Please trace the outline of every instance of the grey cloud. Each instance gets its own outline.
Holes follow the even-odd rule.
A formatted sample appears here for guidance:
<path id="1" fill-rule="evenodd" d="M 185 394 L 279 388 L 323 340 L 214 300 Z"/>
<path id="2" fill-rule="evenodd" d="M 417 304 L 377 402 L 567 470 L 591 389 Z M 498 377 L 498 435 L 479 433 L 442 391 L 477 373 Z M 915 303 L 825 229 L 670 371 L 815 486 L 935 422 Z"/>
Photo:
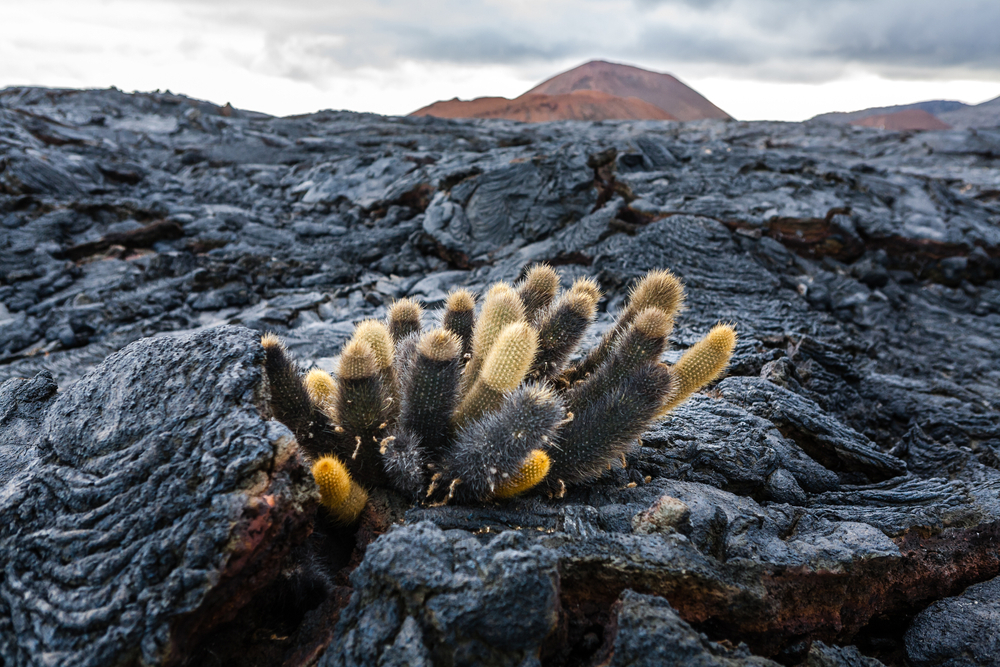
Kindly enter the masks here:
<path id="1" fill-rule="evenodd" d="M 502 64 L 524 69 L 548 62 L 599 57 L 666 69 L 683 63 L 689 71 L 790 81 L 816 81 L 835 78 L 851 67 L 887 75 L 932 78 L 961 71 L 977 78 L 1000 79 L 1000 2 L 993 0 L 794 0 L 632 0 L 631 6 L 618 0 L 578 2 L 571 7 L 539 0 L 534 6 L 477 3 L 466 0 L 432 0 L 420 3 L 391 0 L 352 3 L 315 0 L 290 0 L 278 6 L 269 0 L 175 0 L 207 22 L 245 23 L 266 33 L 266 51 L 253 65 L 290 78 L 315 80 L 361 68 L 392 68 L 403 60 L 456 64 Z"/>
<path id="2" fill-rule="evenodd" d="M 707 54 L 702 47 L 711 43 L 699 38 L 685 52 L 657 49 L 648 36 L 660 28 L 654 23 L 648 25 L 644 41 L 650 52 L 686 61 L 713 62 L 745 69 L 755 63 L 793 62 L 801 68 L 824 67 L 829 70 L 832 63 L 859 63 L 877 71 L 900 71 L 910 67 L 917 76 L 923 70 L 932 76 L 935 69 L 958 68 L 1000 78 L 1000 4 L 993 0 L 957 0 L 947 3 L 936 0 L 882 0 L 875 2 L 860 0 L 721 0 L 700 6 L 688 0 L 634 0 L 640 11 L 670 7 L 696 11 L 692 33 L 713 35 L 714 20 L 741 26 L 737 32 L 727 34 L 730 42 Z"/>
<path id="3" fill-rule="evenodd" d="M 495 30 L 483 29 L 469 34 L 434 36 L 425 34 L 418 37 L 408 34 L 403 41 L 402 53 L 407 56 L 439 61 L 485 64 L 494 63 L 516 64 L 530 61 L 553 60 L 586 53 L 588 43 L 575 40 L 569 40 L 552 43 L 537 43 L 515 34 L 505 34 Z"/>

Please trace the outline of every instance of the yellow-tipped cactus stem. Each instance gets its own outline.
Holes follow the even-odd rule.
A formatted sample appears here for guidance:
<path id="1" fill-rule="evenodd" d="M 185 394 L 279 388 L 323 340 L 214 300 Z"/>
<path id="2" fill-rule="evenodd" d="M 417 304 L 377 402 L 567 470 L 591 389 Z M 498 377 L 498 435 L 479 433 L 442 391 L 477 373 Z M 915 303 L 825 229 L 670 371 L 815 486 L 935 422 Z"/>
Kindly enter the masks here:
<path id="1" fill-rule="evenodd" d="M 532 376 L 537 379 L 547 379 L 552 378 L 562 371 L 568 358 L 575 350 L 581 338 L 594 319 L 597 300 L 589 291 L 571 289 L 560 297 L 557 303 L 538 321 L 539 341 L 538 350 L 531 372 Z"/>
<path id="2" fill-rule="evenodd" d="M 321 502 L 324 506 L 333 511 L 342 506 L 348 498 L 352 481 L 351 477 L 345 466 L 338 458 L 331 456 L 323 456 L 312 465 L 312 474 L 320 492 Z"/>
<path id="3" fill-rule="evenodd" d="M 266 333 L 261 338 L 261 343 L 265 350 L 269 349 L 278 348 L 284 351 L 285 346 L 278 336 L 272 333 Z"/>
<path id="4" fill-rule="evenodd" d="M 442 327 L 458 336 L 461 342 L 463 355 L 472 353 L 472 335 L 475 316 L 474 310 L 475 306 L 475 299 L 472 293 L 465 289 L 459 289 L 450 293 L 447 299 L 444 314 L 442 318 Z"/>
<path id="5" fill-rule="evenodd" d="M 629 296 L 628 305 L 623 316 L 627 314 L 629 321 L 646 308 L 657 308 L 672 317 L 677 313 L 683 303 L 684 295 L 683 284 L 668 270 L 655 270 L 648 273 L 634 288 Z"/>
<path id="6" fill-rule="evenodd" d="M 475 303 L 475 296 L 468 290 L 463 288 L 452 291 L 448 296 L 446 303 L 446 310 L 453 311 L 470 311 L 474 309 Z"/>
<path id="7" fill-rule="evenodd" d="M 528 454 L 517 473 L 500 483 L 495 491 L 494 496 L 501 499 L 511 498 L 524 493 L 536 486 L 546 477 L 551 466 L 551 460 L 545 451 L 536 448 Z"/>
<path id="8" fill-rule="evenodd" d="M 387 316 L 389 332 L 393 341 L 397 343 L 410 334 L 420 331 L 423 310 L 417 302 L 409 298 L 405 298 L 392 303 Z"/>
<path id="9" fill-rule="evenodd" d="M 469 421 L 498 408 L 505 394 L 516 388 L 524 379 L 534 359 L 538 344 L 538 334 L 531 326 L 524 322 L 516 322 L 505 327 L 495 342 L 486 359 L 480 377 L 461 403 L 454 417 L 455 426 L 460 427 Z"/>
<path id="10" fill-rule="evenodd" d="M 383 323 L 376 320 L 365 320 L 357 325 L 352 336 L 352 340 L 361 341 L 368 345 L 375 357 L 377 366 L 381 370 L 391 367 L 394 354 L 394 345 L 388 329 Z"/>
<path id="11" fill-rule="evenodd" d="M 367 501 L 367 492 L 354 481 L 344 465 L 340 460 L 332 456 L 324 456 L 315 462 L 312 468 L 312 474 L 320 492 L 321 503 L 337 521 L 346 524 L 353 523 L 359 516 Z"/>
<path id="12" fill-rule="evenodd" d="M 668 270 L 655 270 L 647 273 L 631 291 L 626 307 L 617 316 L 616 323 L 604 336 L 601 341 L 570 374 L 569 381 L 575 381 L 581 379 L 594 372 L 612 353 L 618 340 L 639 313 L 649 308 L 654 308 L 665 313 L 671 319 L 681 307 L 684 297 L 683 284 Z"/>
<path id="13" fill-rule="evenodd" d="M 313 435 L 317 431 L 313 405 L 300 376 L 297 366 L 278 337 L 270 333 L 262 336 L 261 342 L 264 352 L 263 365 L 270 395 L 270 408 L 274 418 L 286 425 L 294 434 L 300 445 L 308 449 L 312 446 Z"/>
<path id="14" fill-rule="evenodd" d="M 398 401 L 398 384 L 393 364 L 395 349 L 393 339 L 386 325 L 376 320 L 364 320 L 356 326 L 352 339 L 367 344 L 375 357 L 376 365 L 382 381 L 382 387 L 386 394 L 386 398 L 391 398 L 392 401 Z"/>
<path id="15" fill-rule="evenodd" d="M 596 306 L 602 295 L 600 287 L 594 279 L 587 277 L 581 277 L 574 282 L 570 289 L 570 293 L 580 293 L 589 297 Z"/>
<path id="16" fill-rule="evenodd" d="M 307 373 L 304 380 L 304 384 L 310 399 L 315 406 L 325 411 L 336 404 L 337 387 L 336 382 L 330 374 L 318 368 L 314 368 Z"/>
<path id="17" fill-rule="evenodd" d="M 482 310 L 473 330 L 472 357 L 466 367 L 462 377 L 463 389 L 468 390 L 475 384 L 487 356 L 500 334 L 508 325 L 525 320 L 523 303 L 515 290 L 506 283 L 501 282 L 494 285 L 488 292 L 485 298 Z"/>
<path id="18" fill-rule="evenodd" d="M 487 357 L 480 378 L 482 382 L 502 391 L 510 391 L 517 387 L 523 379 L 534 358 L 537 347 L 537 332 L 529 325 L 519 321 L 504 328 Z"/>
<path id="19" fill-rule="evenodd" d="M 546 264 L 538 264 L 531 268 L 518 286 L 517 292 L 525 307 L 525 318 L 532 322 L 540 312 L 547 308 L 554 298 L 559 288 L 559 274 Z"/>
<path id="20" fill-rule="evenodd" d="M 371 377 L 378 373 L 378 365 L 375 355 L 367 343 L 352 339 L 343 349 L 341 355 L 338 375 L 345 380 L 350 380 Z"/>
<path id="21" fill-rule="evenodd" d="M 716 325 L 703 339 L 686 351 L 674 366 L 670 369 L 675 381 L 675 389 L 660 409 L 658 416 L 662 416 L 685 400 L 692 394 L 720 376 L 728 365 L 736 344 L 737 336 L 735 329 L 729 325 Z"/>

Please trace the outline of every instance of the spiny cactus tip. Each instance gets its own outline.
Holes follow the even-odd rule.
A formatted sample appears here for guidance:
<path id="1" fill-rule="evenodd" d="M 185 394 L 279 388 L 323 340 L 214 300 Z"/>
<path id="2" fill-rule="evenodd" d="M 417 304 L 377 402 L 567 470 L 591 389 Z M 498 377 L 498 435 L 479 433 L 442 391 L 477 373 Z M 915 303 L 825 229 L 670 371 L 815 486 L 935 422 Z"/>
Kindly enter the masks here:
<path id="1" fill-rule="evenodd" d="M 304 380 L 304 384 L 307 392 L 313 404 L 320 407 L 326 407 L 333 404 L 337 390 L 335 381 L 330 374 L 318 368 L 314 368 L 307 373 Z"/>
<path id="2" fill-rule="evenodd" d="M 422 307 L 415 301 L 409 298 L 404 298 L 394 302 L 389 309 L 388 315 L 390 320 L 419 321 L 423 311 Z"/>
<path id="3" fill-rule="evenodd" d="M 352 339 L 367 343 L 375 357 L 377 366 L 382 369 L 388 368 L 392 364 L 394 353 L 394 345 L 388 329 L 382 322 L 370 319 L 357 324 Z"/>
<path id="4" fill-rule="evenodd" d="M 446 306 L 447 310 L 458 312 L 470 311 L 474 309 L 475 303 L 475 299 L 473 295 L 470 291 L 463 288 L 451 292 L 447 297 Z"/>
<path id="5" fill-rule="evenodd" d="M 434 361 L 447 361 L 455 358 L 459 355 L 462 346 L 458 336 L 451 332 L 443 329 L 435 329 L 425 334 L 419 341 L 417 350 L 422 355 Z"/>
<path id="6" fill-rule="evenodd" d="M 547 295 L 550 297 L 555 295 L 559 287 L 559 274 L 550 266 L 543 263 L 535 265 L 528 271 L 523 280 L 522 289 Z"/>
<path id="7" fill-rule="evenodd" d="M 735 348 L 738 336 L 734 327 L 730 324 L 717 324 L 710 331 L 706 338 L 717 350 L 724 351 L 727 358 L 731 355 Z"/>
<path id="8" fill-rule="evenodd" d="M 684 297 L 683 285 L 677 277 L 668 270 L 654 270 L 646 274 L 630 293 L 628 309 L 636 314 L 647 307 L 656 307 L 671 316 L 675 314 L 682 304 Z"/>
<path id="9" fill-rule="evenodd" d="M 601 299 L 602 292 L 598 283 L 590 277 L 581 277 L 576 280 L 570 288 L 570 292 L 577 293 L 585 295 L 593 301 L 595 305 Z"/>
<path id="10" fill-rule="evenodd" d="M 339 372 L 340 377 L 349 380 L 374 376 L 377 371 L 377 362 L 376 357 L 368 343 L 357 339 L 351 339 L 343 349 L 341 354 Z"/>
<path id="11" fill-rule="evenodd" d="M 276 334 L 270 333 L 265 333 L 261 338 L 262 347 L 266 349 L 274 349 L 272 348 L 284 349 L 284 345 L 281 340 Z"/>
<path id="12" fill-rule="evenodd" d="M 312 465 L 312 475 L 320 491 L 321 503 L 331 511 L 337 511 L 345 502 L 350 494 L 351 478 L 349 473 L 344 465 L 338 458 L 328 455 L 320 458 Z"/>
<path id="13" fill-rule="evenodd" d="M 672 319 L 668 314 L 657 308 L 646 308 L 639 313 L 634 321 L 634 325 L 637 330 L 645 336 L 649 338 L 662 338 L 669 334 L 672 327 Z"/>
<path id="14" fill-rule="evenodd" d="M 490 287 L 486 294 L 485 300 L 489 300 L 503 294 L 516 293 L 512 286 L 508 283 L 504 281 L 499 281 L 490 286 Z"/>
<path id="15" fill-rule="evenodd" d="M 522 463 L 518 471 L 500 484 L 494 492 L 494 496 L 501 499 L 511 498 L 526 492 L 541 482 L 547 475 L 551 466 L 551 460 L 547 453 L 539 448 L 531 451 Z"/>
<path id="16" fill-rule="evenodd" d="M 588 321 L 592 320 L 596 313 L 596 307 L 597 301 L 590 294 L 579 292 L 571 291 L 565 295 L 565 303 L 572 311 L 582 318 Z"/>

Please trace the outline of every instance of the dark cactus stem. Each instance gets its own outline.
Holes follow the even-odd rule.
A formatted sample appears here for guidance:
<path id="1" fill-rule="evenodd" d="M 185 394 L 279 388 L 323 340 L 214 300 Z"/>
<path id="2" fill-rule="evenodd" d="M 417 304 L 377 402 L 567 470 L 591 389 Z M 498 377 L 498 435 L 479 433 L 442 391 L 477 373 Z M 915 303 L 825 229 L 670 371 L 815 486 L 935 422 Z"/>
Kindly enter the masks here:
<path id="1" fill-rule="evenodd" d="M 398 490 L 416 500 L 427 484 L 430 471 L 428 467 L 429 459 L 419 437 L 407 429 L 398 428 L 394 437 L 386 438 L 380 444 L 380 449 L 386 474 Z"/>
<path id="2" fill-rule="evenodd" d="M 682 304 L 684 297 L 684 289 L 679 280 L 667 270 L 649 271 L 630 293 L 628 304 L 619 314 L 615 324 L 605 335 L 600 342 L 581 363 L 567 374 L 567 378 L 571 383 L 584 378 L 587 374 L 595 372 L 614 350 L 619 337 L 625 333 L 628 327 L 640 312 L 649 308 L 655 308 L 662 311 L 672 320 Z"/>
<path id="3" fill-rule="evenodd" d="M 380 452 L 380 443 L 388 434 L 386 430 L 387 409 L 384 390 L 374 355 L 366 344 L 353 340 L 344 348 L 341 357 L 336 411 L 344 439 L 343 450 L 335 452 L 343 461 L 354 478 L 366 484 L 383 482 L 384 476 Z"/>
<path id="4" fill-rule="evenodd" d="M 612 390 L 642 366 L 658 362 L 667 344 L 667 338 L 672 328 L 672 321 L 666 314 L 654 308 L 648 308 L 640 313 L 617 342 L 611 354 L 595 372 L 568 391 L 567 398 L 568 409 L 575 413 L 588 403 L 599 400 L 601 395 Z"/>
<path id="5" fill-rule="evenodd" d="M 561 493 L 567 486 L 600 476 L 609 467 L 610 462 L 621 456 L 646 429 L 658 411 L 662 402 L 672 389 L 672 377 L 667 367 L 657 363 L 651 363 L 637 369 L 621 383 L 589 402 L 578 405 L 571 421 L 559 431 L 559 447 L 551 450 L 552 466 L 543 484 L 550 492 Z"/>
<path id="6" fill-rule="evenodd" d="M 458 432 L 455 442 L 443 459 L 445 469 L 437 488 L 439 495 L 452 491 L 455 500 L 464 501 L 491 497 L 509 480 L 518 474 L 525 459 L 533 449 L 548 450 L 565 416 L 565 411 L 559 398 L 546 386 L 531 383 L 520 386 L 506 397 L 499 410 L 472 422 Z"/>
<path id="7" fill-rule="evenodd" d="M 301 447 L 312 456 L 317 456 L 333 446 L 328 441 L 334 434 L 328 420 L 318 407 L 313 404 L 307 392 L 295 363 L 290 357 L 285 347 L 277 337 L 272 334 L 268 334 L 262 337 L 262 345 L 265 351 L 265 360 L 264 365 L 271 396 L 270 407 L 274 418 L 290 429 Z"/>
<path id="8" fill-rule="evenodd" d="M 540 380 L 547 380 L 555 377 L 561 372 L 570 356 L 578 346 L 579 342 L 594 318 L 596 302 L 586 295 L 571 291 L 564 294 L 553 308 L 548 311 L 539 323 L 539 344 L 534 363 L 529 373 L 530 378 Z"/>
<path id="9" fill-rule="evenodd" d="M 407 297 L 392 304 L 389 310 L 387 318 L 387 326 L 393 342 L 397 344 L 409 335 L 415 333 L 419 333 L 421 329 L 421 319 L 423 310 L 418 303 Z"/>
<path id="10" fill-rule="evenodd" d="M 471 355 L 472 347 L 472 338 L 475 315 L 474 311 L 475 301 L 473 296 L 469 291 L 462 289 L 449 293 L 442 321 L 442 328 L 455 334 L 459 339 L 461 343 L 460 357 L 467 359 L 466 355 Z"/>
<path id="11" fill-rule="evenodd" d="M 531 268 L 517 287 L 517 292 L 524 305 L 526 321 L 533 322 L 547 309 L 554 299 L 559 287 L 559 275 L 549 266 L 545 264 L 538 264 Z"/>
<path id="12" fill-rule="evenodd" d="M 399 421 L 401 430 L 410 432 L 417 437 L 427 455 L 434 459 L 439 458 L 452 435 L 451 418 L 457 404 L 460 374 L 459 357 L 462 343 L 455 334 L 441 329 L 426 333 L 420 340 L 402 379 L 402 398 Z"/>

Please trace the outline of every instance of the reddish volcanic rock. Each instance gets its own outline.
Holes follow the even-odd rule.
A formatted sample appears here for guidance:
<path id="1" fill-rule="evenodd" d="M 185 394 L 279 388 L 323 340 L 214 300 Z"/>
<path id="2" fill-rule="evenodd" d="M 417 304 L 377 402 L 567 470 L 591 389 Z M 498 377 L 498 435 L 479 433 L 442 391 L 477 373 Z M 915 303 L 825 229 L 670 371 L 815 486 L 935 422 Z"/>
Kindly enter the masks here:
<path id="1" fill-rule="evenodd" d="M 858 126 L 871 127 L 887 130 L 899 131 L 906 130 L 942 130 L 951 129 L 951 126 L 943 122 L 935 116 L 923 110 L 915 109 L 910 109 L 892 113 L 869 116 L 852 121 L 850 124 Z"/>
<path id="2" fill-rule="evenodd" d="M 501 97 L 484 97 L 469 101 L 453 100 L 436 102 L 409 114 L 413 116 L 432 116 L 444 118 L 484 118 L 505 119 L 526 122 L 540 122 L 562 120 L 584 120 L 588 121 L 622 119 L 679 120 L 674 116 L 648 102 L 636 97 L 621 97 L 594 90 L 579 90 L 565 94 L 525 94 L 512 100 Z"/>
<path id="3" fill-rule="evenodd" d="M 671 75 L 646 70 L 631 66 L 598 61 L 591 61 L 547 80 L 529 91 L 524 95 L 537 94 L 559 95 L 582 90 L 600 91 L 614 96 L 638 98 L 658 107 L 678 120 L 685 121 L 710 118 L 727 119 L 732 118 L 700 94 Z"/>

